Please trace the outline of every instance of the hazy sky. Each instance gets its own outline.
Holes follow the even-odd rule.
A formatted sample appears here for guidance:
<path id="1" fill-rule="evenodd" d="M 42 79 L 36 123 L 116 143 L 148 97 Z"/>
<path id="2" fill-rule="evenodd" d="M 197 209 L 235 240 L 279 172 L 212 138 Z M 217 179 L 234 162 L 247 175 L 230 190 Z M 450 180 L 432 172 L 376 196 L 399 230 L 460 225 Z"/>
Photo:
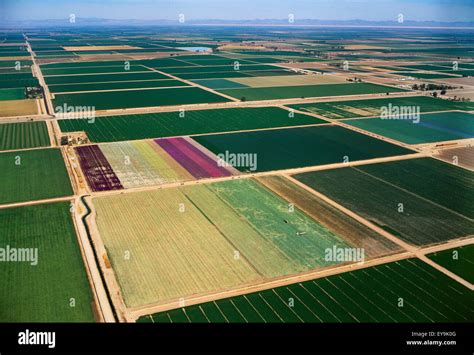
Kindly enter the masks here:
<path id="1" fill-rule="evenodd" d="M 280 19 L 287 18 L 290 13 L 295 15 L 295 19 L 302 18 L 329 20 L 347 20 L 352 19 L 375 20 L 396 20 L 398 14 L 403 13 L 405 20 L 464 21 L 474 21 L 474 0 L 0 0 L 0 17 L 4 19 L 16 20 L 45 19 L 56 19 L 67 18 L 70 14 L 74 14 L 78 17 L 92 17 L 114 19 L 177 19 L 181 12 L 188 19 L 225 19 L 229 20 L 244 19 Z"/>

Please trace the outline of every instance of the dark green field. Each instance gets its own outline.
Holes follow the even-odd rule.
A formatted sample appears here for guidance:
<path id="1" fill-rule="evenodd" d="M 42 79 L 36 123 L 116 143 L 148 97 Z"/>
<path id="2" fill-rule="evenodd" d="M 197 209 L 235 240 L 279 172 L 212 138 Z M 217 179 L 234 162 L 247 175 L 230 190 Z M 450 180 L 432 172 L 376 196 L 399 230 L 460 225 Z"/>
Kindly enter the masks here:
<path id="1" fill-rule="evenodd" d="M 444 112 L 440 113 L 423 114 L 419 116 L 419 122 L 409 119 L 382 119 L 374 118 L 350 120 L 345 121 L 347 124 L 402 142 L 409 144 L 416 144 L 474 138 L 474 115 L 466 112 Z"/>
<path id="2" fill-rule="evenodd" d="M 473 213 L 474 197 L 472 190 L 473 174 L 467 170 L 455 167 L 445 163 L 426 158 L 406 161 L 399 161 L 323 171 L 311 172 L 293 176 L 303 183 L 320 192 L 389 232 L 414 245 L 424 245 L 443 242 L 452 239 L 464 237 L 474 234 L 474 223 L 471 218 Z"/>
<path id="3" fill-rule="evenodd" d="M 216 154 L 228 152 L 233 153 L 241 153 L 256 154 L 258 161 L 257 171 L 269 171 L 345 162 L 343 160 L 354 161 L 382 157 L 408 154 L 413 152 L 392 144 L 337 126 L 316 126 L 312 127 L 226 134 L 213 135 L 194 137 L 195 140 Z"/>
<path id="4" fill-rule="evenodd" d="M 133 81 L 123 82 L 97 83 L 71 84 L 53 85 L 49 85 L 50 92 L 55 93 L 64 93 L 84 91 L 109 90 L 143 88 L 168 87 L 189 86 L 181 81 L 175 80 L 164 80 L 160 79 L 160 80 Z"/>
<path id="5" fill-rule="evenodd" d="M 9 123 L 0 125 L 0 150 L 8 150 L 29 148 L 38 147 L 46 147 L 50 145 L 50 141 L 46 124 L 45 122 L 42 121 L 38 122 Z"/>
<path id="6" fill-rule="evenodd" d="M 350 83 L 346 84 L 332 84 L 316 85 L 294 86 L 269 87 L 261 88 L 244 88 L 220 90 L 220 92 L 239 99 L 243 99 L 248 101 L 269 100 L 291 98 L 321 97 L 328 96 L 356 95 L 365 94 L 399 92 L 406 91 L 401 89 L 368 83 Z"/>
<path id="7" fill-rule="evenodd" d="M 25 98 L 25 92 L 24 88 L 9 88 L 5 89 L 0 89 L 0 101 L 7 100 L 20 100 Z"/>
<path id="8" fill-rule="evenodd" d="M 142 91 L 138 90 L 122 91 L 96 92 L 87 93 L 67 94 L 56 95 L 53 101 L 55 107 L 64 105 L 73 106 L 95 107 L 96 110 L 123 109 L 127 108 L 146 107 L 181 105 L 190 104 L 205 103 L 228 102 L 228 99 L 196 87 L 182 87 L 184 88 L 160 89 L 154 89 L 146 90 L 146 94 Z"/>
<path id="9" fill-rule="evenodd" d="M 59 149 L 39 149 L 33 150 L 0 153 L 0 171 L 2 172 L 0 176 L 0 204 L 6 204 L 10 203 L 59 197 L 73 195 L 71 185 L 61 153 Z"/>
<path id="10" fill-rule="evenodd" d="M 430 259 L 452 272 L 458 275 L 464 279 L 474 285 L 474 244 L 470 244 L 465 246 L 437 252 L 427 255 Z"/>
<path id="11" fill-rule="evenodd" d="M 95 67 L 91 66 L 85 67 L 59 68 L 49 68 L 48 66 L 42 67 L 42 72 L 45 77 L 60 75 L 88 74 L 96 73 L 100 74 L 107 73 L 122 73 L 145 72 L 149 72 L 150 70 L 140 65 L 132 65 L 129 61 L 130 65 L 127 71 L 124 63 L 126 62 L 122 62 L 122 65 L 112 66 L 101 66 Z"/>
<path id="12" fill-rule="evenodd" d="M 366 165 L 358 168 L 370 175 L 395 185 L 404 190 L 420 196 L 448 209 L 456 212 L 470 218 L 474 218 L 474 188 L 474 172 L 469 171 L 435 159 L 427 158 L 413 159 L 389 162 L 389 163 Z"/>
<path id="13" fill-rule="evenodd" d="M 164 79 L 168 79 L 170 78 L 160 73 L 154 72 L 141 72 L 139 73 L 132 73 L 110 74 L 102 74 L 80 75 L 51 76 L 45 77 L 45 80 L 48 85 L 69 84 L 89 83 L 104 82 L 127 81 L 149 80 Z"/>
<path id="14" fill-rule="evenodd" d="M 31 261 L 17 262 L 0 262 L 0 278 L 2 282 L 0 289 L 0 322 L 93 322 L 92 296 L 70 212 L 70 202 L 65 202 L 50 204 L 46 204 L 5 209 L 0 209 L 0 248 L 37 248 L 37 265 L 31 265 Z M 70 306 L 71 299 L 74 299 L 75 307 Z"/>
<path id="15" fill-rule="evenodd" d="M 301 114 L 295 114 L 294 117 L 289 117 L 289 111 L 274 107 L 265 108 L 246 108 L 205 110 L 189 111 L 185 112 L 185 117 L 179 117 L 180 112 L 153 113 L 154 114 L 112 116 L 97 118 L 93 124 L 81 119 L 74 120 L 70 119 L 58 121 L 62 132 L 85 131 L 92 142 L 105 142 L 122 141 L 149 138 L 156 138 L 197 134 L 223 132 L 301 125 L 326 123 L 322 120 Z"/>
<path id="16" fill-rule="evenodd" d="M 471 322 L 474 316 L 474 301 L 473 292 L 418 259 L 409 259 L 319 279 L 271 289 L 263 291 L 168 311 L 140 318 L 137 322 L 176 323 L 251 323 L 256 322 L 277 323 L 326 322 L 331 323 L 352 322 Z"/>
<path id="17" fill-rule="evenodd" d="M 388 108 L 388 105 L 399 106 L 419 107 L 420 112 L 445 111 L 454 110 L 474 110 L 474 103 L 470 102 L 456 102 L 425 96 L 417 96 L 413 97 L 387 98 L 363 100 L 353 100 L 330 102 L 326 102 L 302 104 L 288 105 L 292 108 L 317 114 L 333 119 L 352 118 L 370 116 L 379 116 L 383 106 Z"/>

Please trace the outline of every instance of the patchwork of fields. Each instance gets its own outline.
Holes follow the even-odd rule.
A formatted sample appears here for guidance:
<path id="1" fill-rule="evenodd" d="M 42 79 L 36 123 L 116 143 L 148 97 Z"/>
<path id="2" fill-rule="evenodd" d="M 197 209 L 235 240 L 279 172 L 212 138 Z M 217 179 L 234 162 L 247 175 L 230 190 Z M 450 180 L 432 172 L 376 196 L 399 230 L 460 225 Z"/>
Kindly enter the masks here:
<path id="1" fill-rule="evenodd" d="M 97 212 L 96 223 L 106 247 L 128 307 L 168 301 L 240 286 L 270 278 L 326 267 L 341 262 L 326 258 L 326 249 L 335 247 L 340 248 L 348 247 L 352 241 L 342 229 L 351 225 L 357 227 L 362 234 L 367 229 L 344 217 L 342 226 L 336 226 L 340 214 L 328 211 L 323 213 L 318 220 L 313 220 L 297 206 L 293 209 L 289 208 L 290 203 L 253 180 L 246 179 L 207 184 L 95 198 L 93 202 Z M 364 240 L 374 245 L 370 256 L 396 252 L 398 248 L 369 232 Z M 122 256 L 127 249 L 133 257 L 125 261 Z"/>
<path id="2" fill-rule="evenodd" d="M 233 171 L 219 165 L 216 158 L 206 154 L 186 138 L 170 138 L 147 141 L 124 142 L 77 147 L 76 151 L 80 165 L 90 188 L 94 191 L 103 191 L 165 184 L 205 178 L 231 176 Z"/>
<path id="3" fill-rule="evenodd" d="M 428 255 L 429 258 L 438 264 L 453 272 L 472 284 L 474 284 L 474 244 L 470 244 L 465 246 L 453 249 L 446 250 L 439 252 L 433 253 Z"/>
<path id="4" fill-rule="evenodd" d="M 95 321 L 92 294 L 77 240 L 74 226 L 72 221 L 69 202 L 62 202 L 4 209 L 0 209 L 0 244 L 2 248 L 33 248 L 37 250 L 36 261 L 12 262 L 1 262 L 0 267 L 0 277 L 3 285 L 0 289 L 0 322 L 91 322 Z"/>
<path id="5" fill-rule="evenodd" d="M 196 87 L 177 87 L 175 88 L 166 88 L 150 89 L 146 91 L 147 95 L 143 95 L 142 90 L 114 91 L 92 92 L 56 95 L 53 101 L 55 107 L 60 107 L 69 106 L 92 107 L 96 110 L 106 110 L 144 107 L 171 106 L 189 104 L 226 102 L 230 100 L 223 97 Z"/>
<path id="6" fill-rule="evenodd" d="M 474 303 L 471 291 L 433 268 L 416 259 L 405 260 L 291 285 L 174 310 L 140 318 L 138 322 L 177 323 L 250 323 L 254 322 L 277 323 L 328 322 L 333 323 L 354 322 L 468 322 L 474 317 L 473 310 Z"/>
<path id="7" fill-rule="evenodd" d="M 225 94 L 244 101 L 265 100 L 272 100 L 290 98 L 324 97 L 329 96 L 338 96 L 383 93 L 401 92 L 405 91 L 397 88 L 367 83 L 346 83 L 342 84 L 307 85 L 299 86 L 287 86 L 256 88 L 241 88 L 218 90 Z"/>
<path id="8" fill-rule="evenodd" d="M 292 108 L 317 114 L 332 119 L 350 118 L 372 116 L 379 116 L 383 108 L 387 109 L 390 107 L 410 107 L 419 108 L 420 112 L 444 111 L 457 110 L 474 110 L 474 104 L 469 102 L 455 102 L 424 96 L 416 96 L 414 97 L 386 98 L 378 99 L 325 102 L 290 105 L 288 106 Z"/>
<path id="9" fill-rule="evenodd" d="M 409 144 L 416 144 L 445 141 L 463 139 L 474 138 L 474 115 L 466 112 L 445 112 L 441 113 L 423 114 L 416 118 L 409 116 L 402 119 L 380 119 L 374 118 L 349 120 L 343 121 L 352 126 L 399 141 Z"/>
<path id="10" fill-rule="evenodd" d="M 174 28 L 110 28 L 106 33 L 92 26 L 88 29 L 0 31 L 0 279 L 6 284 L 0 291 L 0 322 L 55 322 L 132 321 L 165 323 L 388 322 L 470 322 L 474 317 L 472 291 L 460 278 L 473 283 L 474 192 L 473 121 L 474 53 L 469 32 L 428 32 L 424 29 L 406 29 L 402 37 L 398 30 L 361 28 L 351 29 L 295 27 L 276 30 L 260 26 L 201 26 Z M 38 251 L 38 264 L 3 262 L 8 248 L 30 247 Z M 92 120 L 75 114 L 85 112 L 95 114 Z"/>
<path id="11" fill-rule="evenodd" d="M 474 235 L 473 209 L 474 193 L 470 187 L 474 180 L 474 173 L 433 159 L 423 158 L 331 170 L 305 173 L 294 176 L 295 178 L 353 211 L 392 234 L 414 245 L 427 245 Z"/>
<path id="12" fill-rule="evenodd" d="M 236 154 L 238 153 L 255 154 L 257 158 L 257 166 L 256 171 L 269 171 L 304 167 L 369 159 L 391 156 L 410 154 L 410 150 L 349 130 L 336 126 L 315 126 L 310 127 L 226 134 L 221 134 L 193 137 L 196 141 L 217 155 L 227 152 Z M 246 171 L 249 167 L 237 167 L 242 171 Z"/>
<path id="13" fill-rule="evenodd" d="M 228 109 L 196 110 L 181 112 L 171 112 L 136 115 L 107 116 L 98 118 L 92 123 L 82 119 L 70 119 L 58 121 L 60 128 L 64 132 L 84 131 L 92 142 L 107 142 L 131 140 L 150 138 L 157 138 L 199 134 L 261 129 L 324 123 L 324 121 L 308 116 L 295 113 L 291 115 L 289 111 L 274 107 L 264 107 L 260 108 L 242 108 Z"/>

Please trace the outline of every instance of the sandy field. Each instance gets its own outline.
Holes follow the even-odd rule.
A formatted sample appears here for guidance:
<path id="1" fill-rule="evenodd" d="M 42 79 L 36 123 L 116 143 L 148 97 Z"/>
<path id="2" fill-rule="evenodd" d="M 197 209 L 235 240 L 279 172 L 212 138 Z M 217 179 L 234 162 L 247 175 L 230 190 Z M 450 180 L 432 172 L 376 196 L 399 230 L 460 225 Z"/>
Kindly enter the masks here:
<path id="1" fill-rule="evenodd" d="M 38 107 L 35 99 L 29 99 L 25 100 L 14 100 L 2 101 L 0 105 L 0 117 L 20 116 L 33 115 L 38 114 Z"/>

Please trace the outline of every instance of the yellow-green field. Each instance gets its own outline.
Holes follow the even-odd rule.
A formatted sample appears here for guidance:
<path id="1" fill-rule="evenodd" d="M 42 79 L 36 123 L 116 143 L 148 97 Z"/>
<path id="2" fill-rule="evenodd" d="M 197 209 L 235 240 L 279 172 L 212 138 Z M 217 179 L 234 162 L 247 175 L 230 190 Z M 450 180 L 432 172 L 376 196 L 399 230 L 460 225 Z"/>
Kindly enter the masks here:
<path id="1" fill-rule="evenodd" d="M 309 85 L 332 84 L 345 83 L 346 79 L 342 77 L 333 75 L 292 75 L 290 76 L 268 76 L 260 77 L 238 78 L 227 79 L 229 80 L 250 87 L 268 87 L 291 86 Z"/>
<path id="2" fill-rule="evenodd" d="M 94 198 L 93 202 L 97 212 L 96 224 L 109 256 L 127 307 L 136 307 L 150 304 L 187 299 L 191 296 L 222 291 L 282 276 L 295 274 L 340 263 L 340 260 L 327 260 L 326 255 L 327 248 L 351 246 L 334 231 L 315 221 L 298 208 L 290 209 L 288 201 L 275 194 L 256 181 L 248 179 L 212 183 Z"/>

